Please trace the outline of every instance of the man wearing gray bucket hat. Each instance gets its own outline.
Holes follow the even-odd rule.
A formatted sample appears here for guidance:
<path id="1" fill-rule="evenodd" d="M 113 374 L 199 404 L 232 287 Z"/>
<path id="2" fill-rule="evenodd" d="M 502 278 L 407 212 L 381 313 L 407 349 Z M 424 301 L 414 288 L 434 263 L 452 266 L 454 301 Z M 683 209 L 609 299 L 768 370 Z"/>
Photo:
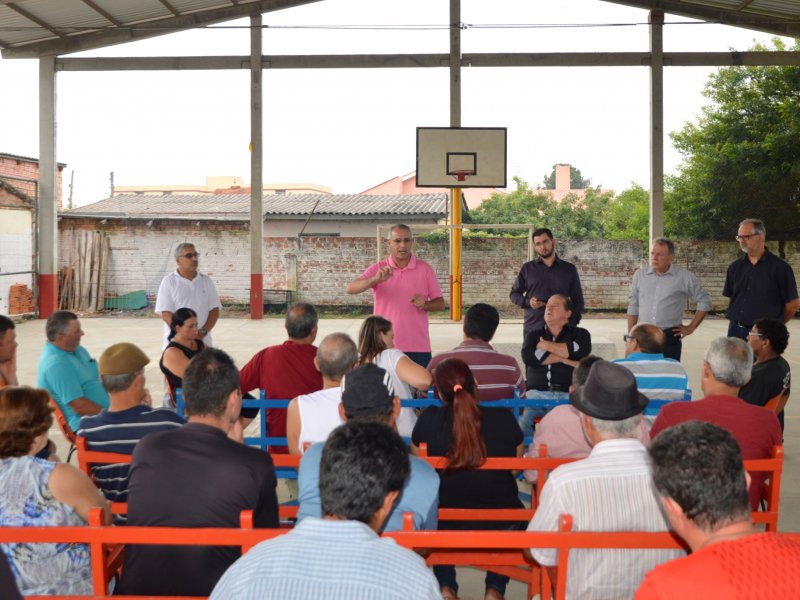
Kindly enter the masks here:
<path id="1" fill-rule="evenodd" d="M 572 515 L 574 531 L 665 531 L 669 529 L 652 487 L 646 449 L 637 438 L 638 429 L 648 398 L 638 391 L 633 374 L 623 366 L 600 360 L 592 366 L 585 384 L 570 392 L 570 402 L 581 414 L 581 423 L 592 450 L 587 458 L 557 468 L 548 479 L 542 491 L 539 507 L 528 527 L 529 531 L 557 531 L 560 514 Z M 680 556 L 682 552 L 675 550 L 624 550 L 590 549 L 571 551 L 567 585 L 567 598 L 615 598 L 632 597 L 645 574 L 657 565 Z M 557 550 L 532 548 L 531 556 L 543 566 L 556 566 Z"/>

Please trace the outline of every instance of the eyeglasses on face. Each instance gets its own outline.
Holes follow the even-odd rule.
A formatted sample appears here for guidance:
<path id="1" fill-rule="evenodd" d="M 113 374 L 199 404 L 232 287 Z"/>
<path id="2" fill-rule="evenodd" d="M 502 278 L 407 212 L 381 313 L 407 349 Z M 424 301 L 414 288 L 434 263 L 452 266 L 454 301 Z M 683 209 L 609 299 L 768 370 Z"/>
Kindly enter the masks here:
<path id="1" fill-rule="evenodd" d="M 199 257 L 199 252 L 194 252 L 192 253 L 188 253 L 181 255 L 183 257 L 188 259 L 192 259 L 198 257 Z"/>
<path id="2" fill-rule="evenodd" d="M 624 342 L 628 343 L 626 342 L 633 340 L 634 338 L 633 336 L 626 334 L 624 334 L 623 337 Z"/>
<path id="3" fill-rule="evenodd" d="M 753 237 L 760 235 L 759 233 L 754 233 L 752 234 L 740 235 L 736 235 L 735 238 L 738 241 L 746 241 Z"/>
<path id="4" fill-rule="evenodd" d="M 751 331 L 747 333 L 748 337 L 764 337 L 764 334 L 761 333 L 756 331 Z"/>

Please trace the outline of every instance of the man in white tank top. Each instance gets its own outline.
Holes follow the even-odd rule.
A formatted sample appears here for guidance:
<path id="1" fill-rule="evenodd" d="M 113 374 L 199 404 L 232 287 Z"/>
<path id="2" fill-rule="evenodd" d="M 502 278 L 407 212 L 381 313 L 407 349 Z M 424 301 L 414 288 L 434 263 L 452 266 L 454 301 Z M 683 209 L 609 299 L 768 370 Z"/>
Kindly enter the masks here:
<path id="1" fill-rule="evenodd" d="M 287 440 L 290 454 L 303 454 L 304 448 L 309 444 L 327 439 L 329 433 L 342 423 L 338 408 L 341 401 L 341 379 L 353 369 L 359 359 L 356 345 L 350 337 L 343 333 L 334 333 L 325 337 L 319 345 L 314 362 L 323 379 L 323 389 L 313 393 L 296 397 L 289 403 L 287 415 Z"/>

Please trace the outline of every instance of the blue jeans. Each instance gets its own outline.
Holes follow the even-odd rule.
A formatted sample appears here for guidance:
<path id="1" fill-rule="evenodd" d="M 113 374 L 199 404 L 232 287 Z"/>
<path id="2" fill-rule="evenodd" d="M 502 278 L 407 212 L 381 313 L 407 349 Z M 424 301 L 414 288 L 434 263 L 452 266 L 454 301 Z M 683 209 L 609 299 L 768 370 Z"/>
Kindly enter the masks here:
<path id="1" fill-rule="evenodd" d="M 533 424 L 534 419 L 545 416 L 551 409 L 543 407 L 526 407 L 521 414 L 518 421 L 521 430 L 525 439 L 533 436 L 534 429 Z M 546 390 L 527 390 L 526 395 L 527 399 L 548 400 L 568 400 L 570 395 L 566 392 L 562 392 Z"/>
<path id="2" fill-rule="evenodd" d="M 417 364 L 426 369 L 432 358 L 432 352 L 405 352 L 405 355 Z"/>
<path id="3" fill-rule="evenodd" d="M 458 584 L 456 578 L 456 568 L 452 565 L 433 565 L 433 572 L 439 584 L 440 588 L 446 586 L 451 588 L 454 592 L 458 593 Z M 509 577 L 504 576 L 487 570 L 485 578 L 485 587 L 496 590 L 499 594 L 504 596 Z"/>
<path id="4" fill-rule="evenodd" d="M 727 337 L 733 337 L 741 339 L 747 342 L 749 332 L 752 327 L 745 327 L 741 325 L 734 321 L 729 321 L 729 325 L 728 330 Z"/>

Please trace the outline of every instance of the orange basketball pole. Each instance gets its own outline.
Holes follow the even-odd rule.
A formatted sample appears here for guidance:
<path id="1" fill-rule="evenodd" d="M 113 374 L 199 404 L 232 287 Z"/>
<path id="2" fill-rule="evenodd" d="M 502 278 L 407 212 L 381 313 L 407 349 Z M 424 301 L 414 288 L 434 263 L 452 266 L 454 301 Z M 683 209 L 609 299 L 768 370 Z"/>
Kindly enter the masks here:
<path id="1" fill-rule="evenodd" d="M 451 188 L 450 192 L 451 206 L 451 249 L 450 316 L 452 320 L 457 321 L 462 319 L 462 279 L 461 256 L 462 245 L 461 210 L 461 188 Z"/>

